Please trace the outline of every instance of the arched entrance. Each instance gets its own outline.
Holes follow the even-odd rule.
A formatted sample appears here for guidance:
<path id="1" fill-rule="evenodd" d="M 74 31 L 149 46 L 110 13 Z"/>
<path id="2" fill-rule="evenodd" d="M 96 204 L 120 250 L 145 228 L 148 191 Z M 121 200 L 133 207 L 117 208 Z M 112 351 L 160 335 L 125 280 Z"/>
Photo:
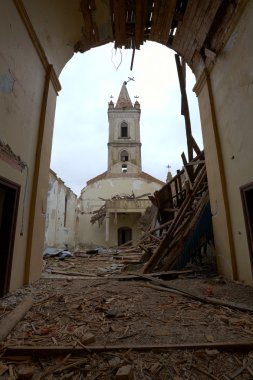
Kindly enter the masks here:
<path id="1" fill-rule="evenodd" d="M 23 264 L 12 266 L 11 289 L 36 280 L 40 276 L 42 264 L 41 252 L 43 248 L 48 175 L 56 98 L 60 85 L 58 78 L 62 69 L 75 52 L 82 52 L 114 40 L 116 48 L 126 47 L 132 49 L 132 55 L 146 40 L 152 40 L 173 49 L 185 60 L 195 73 L 197 80 L 195 88 L 199 101 L 207 162 L 207 169 L 215 228 L 215 239 L 219 262 L 220 272 L 228 277 L 252 282 L 252 278 L 246 234 L 239 188 L 252 181 L 252 164 L 253 156 L 251 143 L 253 136 L 251 124 L 253 114 L 251 101 L 252 81 L 252 28 L 253 6 L 251 1 L 203 1 L 187 0 L 127 2 L 123 0 L 110 2 L 85 0 L 73 2 L 36 2 L 16 0 L 0 3 L 1 20 L 0 95 L 4 101 L 0 102 L 1 124 L 1 152 L 0 173 L 2 177 L 20 185 L 22 194 L 27 190 L 26 206 L 24 212 L 24 234 L 15 236 L 13 261 Z M 26 186 L 25 171 L 18 169 L 19 157 L 30 170 Z M 95 79 L 98 67 L 91 67 L 90 72 Z M 20 230 L 22 220 L 18 217 L 16 230 Z M 22 203 L 19 202 L 18 216 L 22 214 Z"/>
<path id="2" fill-rule="evenodd" d="M 122 227 L 118 229 L 118 244 L 119 246 L 126 243 L 131 241 L 132 239 L 132 229 L 128 227 Z"/>

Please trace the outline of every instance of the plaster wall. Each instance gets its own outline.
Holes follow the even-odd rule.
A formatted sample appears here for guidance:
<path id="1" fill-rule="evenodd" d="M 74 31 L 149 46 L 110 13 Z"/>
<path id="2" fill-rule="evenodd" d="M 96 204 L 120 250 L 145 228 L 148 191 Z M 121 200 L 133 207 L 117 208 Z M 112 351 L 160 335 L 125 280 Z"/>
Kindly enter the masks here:
<path id="1" fill-rule="evenodd" d="M 131 157 L 130 159 L 129 157 L 130 161 L 127 161 L 123 163 L 126 165 L 127 165 L 127 173 L 138 173 L 142 171 L 136 166 L 137 165 L 131 163 Z M 122 171 L 122 166 L 123 162 L 119 162 L 118 163 L 112 166 L 110 170 L 110 173 L 121 173 Z"/>
<path id="2" fill-rule="evenodd" d="M 15 289 L 23 285 L 25 268 L 28 227 L 29 209 L 31 198 L 35 157 L 37 141 L 45 73 L 37 54 L 24 26 L 18 14 L 13 1 L 2 1 L 0 5 L 1 20 L 0 27 L 0 44 L 1 48 L 0 61 L 0 112 L 1 116 L 0 127 L 0 138 L 3 143 L 9 145 L 15 155 L 20 156 L 21 160 L 27 164 L 27 168 L 20 172 L 8 163 L 0 160 L 0 175 L 5 178 L 19 184 L 21 188 L 17 220 L 11 277 L 10 290 Z"/>
<path id="3" fill-rule="evenodd" d="M 141 168 L 141 155 L 140 132 L 140 128 L 139 124 L 140 116 L 140 110 L 130 109 L 132 110 L 118 110 L 114 109 L 110 110 L 109 108 L 108 112 L 109 126 L 109 138 L 108 161 L 108 169 L 117 162 L 120 158 L 120 151 L 127 149 L 129 156 L 129 160 L 135 165 Z M 127 138 L 121 138 L 121 123 L 125 121 L 128 125 L 129 131 L 128 129 L 129 135 Z M 135 143 L 136 145 L 132 144 Z"/>
<path id="4" fill-rule="evenodd" d="M 76 219 L 77 197 L 64 183 L 61 179 L 56 176 L 57 175 L 50 170 L 49 177 L 48 198 L 47 207 L 45 229 L 45 246 L 62 248 L 67 244 L 71 250 L 75 247 L 75 237 Z M 65 199 L 67 199 L 66 210 L 65 207 Z M 65 218 L 65 210 L 66 212 L 66 221 Z"/>
<path id="5" fill-rule="evenodd" d="M 79 205 L 79 210 L 77 230 L 77 244 L 92 246 L 92 242 L 96 245 L 105 246 L 107 245 L 105 238 L 105 219 L 100 227 L 97 222 L 92 225 L 90 221 L 93 212 L 101 207 L 104 203 L 104 201 L 98 198 L 109 199 L 116 195 L 131 195 L 133 191 L 136 197 L 146 193 L 152 193 L 161 188 L 161 184 L 154 182 L 149 182 L 142 179 L 127 177 L 129 178 L 119 177 L 117 178 L 107 178 L 96 182 L 87 186 L 81 191 L 81 195 L 78 201 Z M 122 215 L 118 214 L 116 219 L 114 214 L 110 214 L 110 236 L 109 245 L 113 246 L 117 244 L 117 230 L 121 227 L 129 227 L 133 229 L 133 238 L 137 239 L 141 232 L 137 229 L 137 221 L 140 216 L 140 212 Z"/>
<path id="6" fill-rule="evenodd" d="M 73 47 L 80 38 L 80 31 L 82 27 L 83 20 L 81 11 L 80 10 L 80 0 L 45 0 L 41 1 L 27 0 L 23 0 L 26 11 L 34 26 L 39 39 L 43 44 L 44 49 L 49 62 L 53 65 L 58 76 L 61 71 L 73 55 Z"/>
<path id="7" fill-rule="evenodd" d="M 136 141 L 139 142 L 140 140 L 140 130 L 139 126 L 140 114 L 140 110 L 138 110 L 132 109 L 123 111 L 119 111 L 115 109 L 111 109 L 113 110 L 108 110 L 108 116 L 110 128 L 109 129 L 109 140 L 110 142 L 117 141 L 121 135 L 121 131 L 120 127 L 122 122 L 126 122 L 128 124 L 129 130 L 129 137 L 132 141 Z"/>
<path id="8" fill-rule="evenodd" d="M 204 78 L 198 95 L 205 153 L 214 230 L 216 252 L 219 271 L 226 276 L 232 278 L 237 278 L 252 285 L 252 275 L 240 191 L 240 187 L 253 181 L 253 172 L 252 168 L 253 156 L 252 142 L 253 136 L 252 122 L 253 118 L 253 109 L 251 100 L 253 93 L 252 79 L 253 75 L 253 49 L 252 44 L 253 26 L 252 22 L 253 16 L 253 2 L 248 2 L 244 12 L 223 50 L 218 56 L 210 73 L 210 87 Z M 235 258 L 234 271 L 232 267 L 233 251 Z M 231 220 L 231 231 L 228 227 Z"/>
<path id="9" fill-rule="evenodd" d="M 240 193 L 240 187 L 253 181 L 253 170 L 252 166 L 253 158 L 253 151 L 252 147 L 253 135 L 252 121 L 253 119 L 253 108 L 252 104 L 253 94 L 253 47 L 252 43 L 253 29 L 253 2 L 249 1 L 247 6 L 236 27 L 218 58 L 210 77 L 214 94 L 214 103 L 217 116 L 217 122 L 221 144 L 227 186 L 233 236 L 235 249 L 238 278 L 252 284 L 252 274 L 241 198 Z M 240 57 L 244 57 L 243 61 Z"/>

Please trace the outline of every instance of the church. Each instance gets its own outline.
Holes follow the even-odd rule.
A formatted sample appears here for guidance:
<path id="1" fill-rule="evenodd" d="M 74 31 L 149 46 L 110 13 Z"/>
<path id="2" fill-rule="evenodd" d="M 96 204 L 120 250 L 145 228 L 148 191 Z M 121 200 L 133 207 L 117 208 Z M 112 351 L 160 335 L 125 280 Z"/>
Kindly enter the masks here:
<path id="1" fill-rule="evenodd" d="M 76 231 L 77 245 L 86 247 L 101 246 L 115 246 L 123 244 L 129 241 L 136 241 L 141 234 L 141 230 L 139 224 L 140 217 L 151 204 L 148 196 L 152 194 L 164 185 L 162 181 L 142 171 L 141 155 L 140 122 L 141 109 L 138 101 L 132 102 L 127 89 L 127 82 L 124 82 L 115 105 L 111 99 L 108 105 L 109 138 L 108 145 L 108 166 L 107 171 L 91 179 L 87 182 L 87 186 L 82 189 L 80 197 L 78 200 L 78 213 Z"/>

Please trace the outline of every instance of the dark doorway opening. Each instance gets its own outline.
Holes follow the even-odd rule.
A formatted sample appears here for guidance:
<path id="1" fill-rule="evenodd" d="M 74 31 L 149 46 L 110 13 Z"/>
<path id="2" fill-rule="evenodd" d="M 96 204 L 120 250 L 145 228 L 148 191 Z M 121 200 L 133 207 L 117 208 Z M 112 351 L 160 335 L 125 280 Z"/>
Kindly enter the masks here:
<path id="1" fill-rule="evenodd" d="M 0 177 L 0 297 L 6 294 L 9 290 L 11 270 L 13 252 L 15 235 L 17 213 L 19 196 L 20 190 L 20 186 L 12 182 Z"/>
<path id="2" fill-rule="evenodd" d="M 253 183 L 251 183 L 240 188 L 243 206 L 244 215 L 246 228 L 248 243 L 250 256 L 252 273 L 253 273 Z"/>
<path id="3" fill-rule="evenodd" d="M 118 229 L 118 245 L 121 245 L 126 243 L 132 240 L 132 229 L 127 227 L 123 227 Z"/>

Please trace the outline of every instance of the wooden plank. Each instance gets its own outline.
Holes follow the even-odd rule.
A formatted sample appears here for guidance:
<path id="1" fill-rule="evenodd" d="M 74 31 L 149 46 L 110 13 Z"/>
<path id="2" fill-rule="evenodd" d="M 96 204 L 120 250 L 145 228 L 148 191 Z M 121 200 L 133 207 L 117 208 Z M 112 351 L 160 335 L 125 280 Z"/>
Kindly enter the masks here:
<path id="1" fill-rule="evenodd" d="M 185 291 L 185 290 L 177 286 L 168 284 L 166 281 L 145 275 L 141 274 L 140 277 L 143 277 L 144 280 L 148 280 L 152 283 L 156 285 L 160 285 L 163 288 L 180 295 L 204 302 L 205 303 L 223 306 L 230 307 L 228 308 L 239 310 L 245 312 L 253 312 L 253 306 L 248 306 L 244 304 L 234 302 L 221 299 L 219 299 L 212 297 L 207 297 L 199 295 L 197 293 L 189 291 L 190 290 Z"/>
<path id="2" fill-rule="evenodd" d="M 190 182 L 193 183 L 193 177 L 191 169 L 189 172 L 189 167 L 184 151 L 181 155 L 182 160 L 183 162 L 184 168 L 186 172 Z"/>
<path id="3" fill-rule="evenodd" d="M 172 47 L 175 51 L 177 51 L 180 55 L 184 56 L 184 51 L 183 46 L 184 48 L 184 41 L 187 45 L 188 44 L 192 37 L 191 30 L 192 22 L 195 15 L 200 4 L 199 4 L 201 0 L 188 0 L 187 6 L 184 14 L 183 19 L 181 22 L 179 22 L 177 30 L 173 40 Z"/>
<path id="4" fill-rule="evenodd" d="M 191 137 L 192 142 L 191 140 L 191 142 L 192 146 L 198 156 L 199 155 L 201 154 L 201 151 L 196 141 L 192 135 Z"/>
<path id="5" fill-rule="evenodd" d="M 185 59 L 189 62 L 191 61 L 195 50 L 200 51 L 207 37 L 209 31 L 214 21 L 216 15 L 221 3 L 221 0 L 212 0 L 209 4 L 207 3 L 208 6 L 203 8 L 200 14 L 194 29 L 193 31 L 194 35 L 194 39 L 193 37 L 186 51 Z"/>
<path id="6" fill-rule="evenodd" d="M 137 1 L 136 4 L 136 12 L 135 31 L 135 48 L 138 50 L 143 43 L 144 37 L 144 31 L 146 20 L 148 5 L 148 4 L 147 0 L 143 0 L 141 1 Z"/>
<path id="7" fill-rule="evenodd" d="M 175 231 L 182 222 L 185 216 L 185 214 L 189 207 L 192 203 L 194 198 L 195 193 L 198 191 L 199 187 L 202 183 L 206 177 L 206 170 L 205 165 L 201 170 L 201 171 L 197 180 L 193 187 L 192 191 L 187 196 L 183 202 L 177 214 L 168 230 L 166 235 L 154 252 L 152 256 L 148 262 L 144 266 L 141 271 L 143 273 L 147 273 L 154 269 L 155 266 L 159 260 L 163 252 L 168 249 L 168 245 Z"/>
<path id="8" fill-rule="evenodd" d="M 113 345 L 90 345 L 86 348 L 81 347 L 65 346 L 15 346 L 7 347 L 5 353 L 6 356 L 15 355 L 29 355 L 34 357 L 66 355 L 70 353 L 74 356 L 80 356 L 87 355 L 87 352 L 99 352 L 127 350 L 142 351 L 165 351 L 173 349 L 215 349 L 227 351 L 239 351 L 244 350 L 249 351 L 253 349 L 253 340 L 240 341 L 236 340 L 237 341 L 229 341 L 198 343 L 194 343 L 188 342 L 176 344 L 177 343 L 165 344 L 155 344 L 145 345 L 135 344 Z"/>
<path id="9" fill-rule="evenodd" d="M 201 24 L 204 20 L 207 8 L 209 7 L 212 0 L 204 0 L 206 1 L 201 1 L 195 12 L 194 16 L 192 19 L 190 33 L 187 35 L 192 37 L 187 41 L 187 44 L 185 40 L 182 42 L 184 42 L 183 46 L 184 56 L 187 62 L 191 62 L 190 61 L 189 57 L 192 57 L 195 50 L 195 48 L 194 44 L 196 44 L 196 40 L 197 32 Z"/>
<path id="10" fill-rule="evenodd" d="M 191 221 L 185 230 L 180 242 L 182 243 L 182 245 L 175 249 L 174 252 L 170 252 L 166 260 L 165 258 L 164 269 L 165 270 L 173 269 L 173 268 L 181 253 L 187 238 L 194 228 L 200 217 L 203 211 L 203 210 L 207 203 L 209 198 L 208 189 L 206 192 L 199 202 L 196 209 Z"/>
<path id="11" fill-rule="evenodd" d="M 32 306 L 34 301 L 31 297 L 26 297 L 20 304 L 3 319 L 1 320 L 0 325 L 0 342 L 4 340 L 8 335 L 11 331 L 17 324 L 25 315 Z"/>
<path id="12" fill-rule="evenodd" d="M 176 0 L 169 0 L 171 1 L 163 0 L 156 0 L 154 3 L 154 7 L 152 21 L 150 36 L 150 39 L 163 44 L 167 44 L 170 30 L 172 22 L 174 15 L 176 4 Z"/>
<path id="13" fill-rule="evenodd" d="M 114 20 L 115 32 L 114 30 L 115 36 L 115 48 L 121 47 L 125 44 L 126 40 L 126 30 L 125 9 L 125 0 L 113 0 L 113 6 Z"/>
<path id="14" fill-rule="evenodd" d="M 169 1 L 165 0 L 165 5 L 162 16 L 162 29 L 160 26 L 160 31 L 159 42 L 163 44 L 167 45 L 170 31 L 172 22 L 173 20 L 177 0 L 171 0 Z"/>
<path id="15" fill-rule="evenodd" d="M 178 74 L 179 81 L 182 99 L 182 104 L 183 104 L 182 108 L 185 121 L 186 134 L 188 151 L 188 158 L 189 162 L 192 161 L 193 157 L 192 139 L 192 135 L 190 117 L 188 103 L 186 91 L 184 74 L 182 65 L 178 54 L 175 54 L 175 57 Z"/>

